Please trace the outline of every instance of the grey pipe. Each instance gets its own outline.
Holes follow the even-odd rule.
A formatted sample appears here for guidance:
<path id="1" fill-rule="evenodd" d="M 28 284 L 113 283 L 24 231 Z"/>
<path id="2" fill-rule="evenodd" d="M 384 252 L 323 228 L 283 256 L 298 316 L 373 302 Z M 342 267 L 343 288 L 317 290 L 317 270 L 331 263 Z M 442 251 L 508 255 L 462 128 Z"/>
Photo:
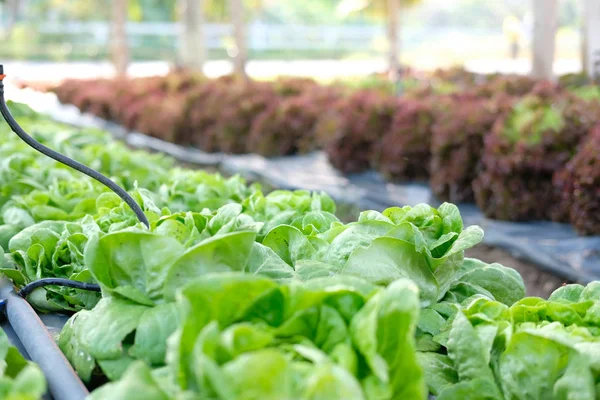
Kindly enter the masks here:
<path id="1" fill-rule="evenodd" d="M 1 279 L 0 284 L 0 298 L 6 299 L 6 314 L 11 325 L 32 360 L 37 363 L 47 379 L 49 390 L 55 400 L 83 400 L 90 394 L 56 343 L 47 330 L 39 317 L 26 300 L 16 294 L 13 289 L 12 283 L 6 279 Z"/>

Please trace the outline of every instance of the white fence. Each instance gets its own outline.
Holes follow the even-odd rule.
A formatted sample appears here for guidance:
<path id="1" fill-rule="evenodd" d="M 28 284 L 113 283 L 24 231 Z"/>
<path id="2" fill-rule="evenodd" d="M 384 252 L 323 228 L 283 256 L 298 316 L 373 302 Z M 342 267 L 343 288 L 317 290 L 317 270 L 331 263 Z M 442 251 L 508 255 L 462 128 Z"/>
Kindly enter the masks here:
<path id="1" fill-rule="evenodd" d="M 383 26 L 371 25 L 347 25 L 315 26 L 287 24 L 283 25 L 266 24 L 259 22 L 254 22 L 248 25 L 248 40 L 249 50 L 353 50 L 373 47 L 377 40 L 384 38 L 385 32 Z M 39 26 L 39 32 L 43 34 L 78 35 L 85 35 L 98 44 L 106 44 L 109 38 L 110 28 L 107 23 L 97 22 L 70 22 L 68 23 L 44 23 Z M 174 41 L 181 28 L 179 23 L 128 23 L 127 30 L 133 46 L 137 40 L 146 37 L 153 36 L 172 37 Z M 208 24 L 203 27 L 207 48 L 213 49 L 227 47 L 231 40 L 232 27 L 228 24 Z"/>

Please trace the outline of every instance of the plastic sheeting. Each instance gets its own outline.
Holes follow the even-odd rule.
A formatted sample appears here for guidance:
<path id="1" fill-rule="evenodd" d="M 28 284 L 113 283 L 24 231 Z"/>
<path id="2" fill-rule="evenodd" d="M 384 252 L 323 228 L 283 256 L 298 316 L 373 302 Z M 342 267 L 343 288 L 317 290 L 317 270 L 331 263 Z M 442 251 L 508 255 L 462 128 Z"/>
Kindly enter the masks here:
<path id="1" fill-rule="evenodd" d="M 259 180 L 282 189 L 302 189 L 324 191 L 340 202 L 352 204 L 364 209 L 382 210 L 388 207 L 427 203 L 435 206 L 440 204 L 427 185 L 416 183 L 397 184 L 386 182 L 374 171 L 346 176 L 342 175 L 330 165 L 322 152 L 299 156 L 266 159 L 257 155 L 241 155 L 209 154 L 196 149 L 186 148 L 138 133 L 128 133 L 120 126 L 80 112 L 73 106 L 61 105 L 53 94 L 43 94 L 29 90 L 7 90 L 7 95 L 16 94 L 10 98 L 28 104 L 38 111 L 46 113 L 57 120 L 78 126 L 95 127 L 107 130 L 134 147 L 145 148 L 166 153 L 182 161 L 199 165 L 219 165 L 226 173 L 237 173 L 249 179 Z M 506 249 L 516 256 L 532 262 L 554 274 L 570 280 L 585 283 L 600 278 L 600 236 L 579 237 L 569 225 L 550 222 L 509 222 L 486 219 L 474 204 L 458 204 L 466 225 L 480 225 L 485 231 L 484 243 Z"/>

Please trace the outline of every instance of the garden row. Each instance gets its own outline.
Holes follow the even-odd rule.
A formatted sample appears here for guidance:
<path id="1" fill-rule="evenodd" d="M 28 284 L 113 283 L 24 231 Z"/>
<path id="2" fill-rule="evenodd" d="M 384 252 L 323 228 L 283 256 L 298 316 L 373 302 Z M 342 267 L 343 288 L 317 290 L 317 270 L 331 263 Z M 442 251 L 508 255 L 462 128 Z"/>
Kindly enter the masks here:
<path id="1" fill-rule="evenodd" d="M 575 77 L 565 77 L 563 85 L 535 81 L 528 77 L 506 76 L 476 77 L 460 71 L 441 73 L 414 85 L 401 100 L 376 89 L 350 89 L 341 85 L 322 86 L 309 79 L 282 79 L 272 82 L 241 81 L 229 76 L 210 81 L 184 74 L 127 80 L 66 81 L 54 90 L 59 99 L 106 119 L 115 120 L 127 127 L 171 142 L 193 146 L 209 152 L 243 153 L 252 152 L 268 156 L 297 154 L 323 148 L 334 166 L 346 174 L 374 168 L 393 181 L 428 180 L 435 195 L 445 202 L 476 202 L 487 217 L 505 220 L 552 220 L 572 223 L 579 233 L 585 235 L 600 234 L 600 168 L 597 164 L 600 148 L 596 124 L 600 115 L 598 87 L 584 85 Z M 571 85 L 579 85 L 574 95 Z"/>
<path id="2" fill-rule="evenodd" d="M 436 209 L 426 205 L 362 212 L 354 222 L 342 223 L 335 215 L 335 204 L 327 195 L 302 191 L 275 191 L 266 195 L 239 179 L 176 168 L 168 158 L 129 150 L 98 130 L 79 131 L 44 119 L 24 107 L 11 104 L 17 118 L 38 140 L 111 176 L 131 193 L 151 222 L 147 229 L 120 199 L 100 185 L 32 151 L 4 126 L 0 127 L 1 223 L 0 271 L 18 286 L 47 276 L 100 283 L 101 294 L 64 287 L 39 288 L 28 299 L 39 311 L 75 312 L 60 333 L 59 345 L 83 381 L 95 389 L 90 399 L 163 400 L 201 398 L 224 400 L 426 399 L 429 392 L 441 399 L 596 399 L 600 391 L 600 282 L 560 287 L 548 300 L 526 297 L 522 278 L 512 269 L 463 257 L 465 251 L 480 242 L 484 232 L 477 226 L 465 227 L 456 206 L 446 203 Z M 0 369 L 3 399 L 38 399 L 45 386 L 39 370 L 21 360 L 0 334 L 0 357 L 8 367 Z"/>

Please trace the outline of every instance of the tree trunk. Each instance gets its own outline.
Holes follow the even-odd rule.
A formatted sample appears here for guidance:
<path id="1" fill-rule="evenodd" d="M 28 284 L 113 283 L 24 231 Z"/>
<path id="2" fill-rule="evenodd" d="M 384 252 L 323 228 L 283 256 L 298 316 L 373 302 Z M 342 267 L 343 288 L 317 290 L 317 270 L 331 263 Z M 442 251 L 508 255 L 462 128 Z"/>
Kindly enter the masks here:
<path id="1" fill-rule="evenodd" d="M 555 51 L 555 40 L 557 24 L 557 0 L 533 0 L 533 14 L 534 18 L 533 35 L 533 59 L 531 75 L 535 77 L 546 79 L 551 79 L 553 76 L 553 66 Z"/>
<path id="2" fill-rule="evenodd" d="M 180 15 L 179 19 L 182 25 L 182 29 L 180 35 L 180 54 L 179 58 L 183 67 L 190 70 L 202 73 L 206 55 L 205 50 L 203 33 L 202 29 L 204 21 L 203 8 L 203 0 L 179 0 L 179 9 Z"/>
<path id="3" fill-rule="evenodd" d="M 229 0 L 230 14 L 233 27 L 233 32 L 235 47 L 233 56 L 234 72 L 236 75 L 246 77 L 246 70 L 245 70 L 247 59 L 246 25 L 245 25 L 243 0 Z"/>
<path id="4" fill-rule="evenodd" d="M 129 49 L 127 41 L 126 25 L 127 21 L 127 0 L 112 0 L 111 9 L 111 54 L 117 77 L 126 77 L 129 60 Z"/>
<path id="5" fill-rule="evenodd" d="M 387 24 L 388 46 L 388 57 L 389 77 L 393 84 L 397 84 L 400 78 L 399 49 L 400 45 L 399 30 L 399 26 L 400 0 L 387 0 Z"/>
<path id="6" fill-rule="evenodd" d="M 586 63 L 584 67 L 590 77 L 596 79 L 600 78 L 600 3 L 596 0 L 584 0 L 584 19 L 585 17 L 584 28 L 585 55 L 584 59 Z"/>

